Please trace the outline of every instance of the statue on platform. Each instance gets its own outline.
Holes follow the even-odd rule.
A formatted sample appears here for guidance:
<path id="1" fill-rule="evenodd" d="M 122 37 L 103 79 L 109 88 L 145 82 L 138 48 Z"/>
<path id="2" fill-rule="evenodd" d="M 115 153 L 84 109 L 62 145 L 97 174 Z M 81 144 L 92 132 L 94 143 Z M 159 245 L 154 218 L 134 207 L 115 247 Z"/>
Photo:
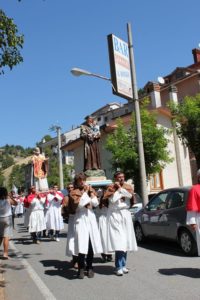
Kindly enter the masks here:
<path id="1" fill-rule="evenodd" d="M 91 170 L 97 170 L 101 169 L 100 155 L 99 146 L 100 134 L 100 130 L 95 118 L 91 116 L 88 116 L 84 119 L 86 119 L 86 123 L 85 124 L 81 126 L 81 131 L 80 135 L 81 137 L 84 141 L 84 171 Z"/>
<path id="2" fill-rule="evenodd" d="M 35 154 L 32 156 L 33 174 L 34 180 L 34 184 L 36 188 L 37 191 L 41 191 L 43 192 L 48 191 L 48 184 L 47 180 L 48 168 L 48 158 L 47 158 L 42 154 L 40 152 L 40 148 L 38 147 L 36 147 L 33 152 Z"/>

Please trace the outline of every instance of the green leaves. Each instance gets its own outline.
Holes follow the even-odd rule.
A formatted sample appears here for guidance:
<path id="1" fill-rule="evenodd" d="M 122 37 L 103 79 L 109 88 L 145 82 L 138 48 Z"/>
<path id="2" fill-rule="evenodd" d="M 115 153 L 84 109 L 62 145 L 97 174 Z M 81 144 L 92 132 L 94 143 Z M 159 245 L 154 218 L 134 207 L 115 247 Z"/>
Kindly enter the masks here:
<path id="1" fill-rule="evenodd" d="M 112 153 L 112 157 L 111 162 L 113 170 L 115 170 L 118 168 L 122 169 L 125 173 L 127 178 L 133 178 L 135 185 L 138 183 L 139 173 L 139 162 L 137 142 L 136 133 L 135 118 L 135 114 L 133 112 L 128 128 L 123 125 L 122 119 L 117 119 L 117 129 L 113 133 L 108 136 L 106 143 L 106 149 Z M 169 133 L 166 129 L 161 126 L 157 126 L 156 115 L 151 112 L 151 114 L 147 109 L 148 101 L 145 99 L 141 105 L 140 110 L 141 119 L 144 150 L 146 170 L 147 176 L 155 173 L 160 171 L 168 162 L 172 161 L 169 154 L 168 149 L 168 141 L 167 136 Z M 136 190 L 138 189 L 137 185 Z"/>
<path id="2" fill-rule="evenodd" d="M 18 29 L 11 18 L 8 18 L 2 10 L 0 10 L 0 74 L 4 74 L 4 67 L 8 67 L 11 69 L 16 65 L 22 62 L 23 62 L 23 58 L 20 53 L 19 48 L 23 47 L 24 40 L 24 36 L 22 35 L 18 35 Z"/>
<path id="3" fill-rule="evenodd" d="M 200 150 L 199 152 L 200 146 L 200 94 L 195 95 L 197 96 L 192 97 L 186 96 L 183 101 L 183 102 L 177 104 L 172 102 L 169 103 L 169 107 L 171 111 L 173 119 L 173 123 L 176 129 L 177 133 L 183 144 L 189 147 L 192 151 L 193 152 L 197 162 L 198 168 L 200 167 Z"/>

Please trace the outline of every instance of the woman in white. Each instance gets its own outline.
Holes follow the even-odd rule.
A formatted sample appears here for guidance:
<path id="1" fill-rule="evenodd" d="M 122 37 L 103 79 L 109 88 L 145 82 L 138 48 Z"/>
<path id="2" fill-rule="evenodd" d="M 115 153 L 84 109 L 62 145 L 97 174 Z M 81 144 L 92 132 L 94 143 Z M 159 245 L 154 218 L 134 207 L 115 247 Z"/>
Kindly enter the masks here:
<path id="1" fill-rule="evenodd" d="M 109 203 L 107 219 L 108 223 L 107 248 L 109 252 L 115 251 L 115 259 L 116 275 L 121 276 L 125 273 L 128 273 L 129 271 L 126 267 L 127 251 L 137 251 L 137 244 L 136 240 L 132 221 L 131 214 L 129 210 L 130 206 L 130 200 L 134 195 L 128 191 L 130 191 L 130 186 L 124 182 L 124 174 L 118 171 L 115 175 L 115 184 L 111 188 L 112 192 L 109 198 Z"/>
<path id="2" fill-rule="evenodd" d="M 59 238 L 59 233 L 64 227 L 63 218 L 61 214 L 61 207 L 62 201 L 64 197 L 62 193 L 58 191 L 58 187 L 56 186 L 54 186 L 54 187 L 50 189 L 50 191 L 47 195 L 48 209 L 46 213 L 46 225 L 47 229 L 50 233 L 50 238 L 58 242 L 60 241 Z"/>
<path id="3" fill-rule="evenodd" d="M 84 173 L 80 173 L 75 176 L 74 189 L 70 194 L 69 201 L 69 213 L 75 213 L 74 218 L 74 241 L 73 246 L 71 242 L 71 246 L 75 249 L 71 249 L 74 254 L 78 255 L 78 279 L 84 279 L 85 259 L 86 255 L 86 264 L 87 274 L 89 278 L 94 277 L 93 266 L 92 268 L 94 254 L 102 253 L 102 248 L 100 236 L 96 219 L 96 217 L 93 211 L 92 207 L 96 207 L 99 203 L 94 191 L 90 186 L 86 185 L 86 178 Z"/>
<path id="4" fill-rule="evenodd" d="M 34 185 L 31 189 L 31 194 L 27 196 L 28 201 L 29 205 L 30 212 L 29 221 L 29 231 L 31 234 L 33 238 L 33 242 L 37 243 L 38 244 L 40 243 L 39 240 L 41 236 L 41 232 L 46 229 L 46 224 L 44 216 L 44 205 L 46 200 L 46 196 L 47 195 L 39 193 L 41 194 L 35 192 L 35 188 Z"/>
<path id="5" fill-rule="evenodd" d="M 8 193 L 6 188 L 2 187 L 0 187 L 0 246 L 3 242 L 4 251 L 3 256 L 4 259 L 8 259 L 9 258 L 8 255 L 9 239 L 12 235 L 12 216 L 11 205 L 17 205 L 17 202 L 9 197 L 8 198 Z"/>

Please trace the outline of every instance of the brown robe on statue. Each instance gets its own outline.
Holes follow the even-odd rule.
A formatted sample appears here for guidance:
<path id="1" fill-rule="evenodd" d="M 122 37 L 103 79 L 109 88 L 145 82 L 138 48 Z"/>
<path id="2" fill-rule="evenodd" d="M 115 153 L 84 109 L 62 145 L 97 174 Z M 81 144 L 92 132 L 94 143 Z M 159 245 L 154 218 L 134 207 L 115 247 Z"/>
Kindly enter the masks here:
<path id="1" fill-rule="evenodd" d="M 84 171 L 90 170 L 94 170 L 101 169 L 100 156 L 99 145 L 100 135 L 96 136 L 93 131 L 92 126 L 91 128 L 88 124 L 86 125 L 82 125 L 81 128 L 81 137 L 84 141 Z"/>

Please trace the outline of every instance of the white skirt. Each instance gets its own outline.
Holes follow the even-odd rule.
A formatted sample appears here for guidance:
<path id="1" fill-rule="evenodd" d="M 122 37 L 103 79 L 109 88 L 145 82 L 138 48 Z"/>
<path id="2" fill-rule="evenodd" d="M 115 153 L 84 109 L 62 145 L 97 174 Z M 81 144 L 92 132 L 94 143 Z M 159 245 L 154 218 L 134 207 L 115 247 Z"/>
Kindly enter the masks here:
<path id="1" fill-rule="evenodd" d="M 38 232 L 42 231 L 46 229 L 46 224 L 44 215 L 44 211 L 42 210 L 35 210 L 37 211 L 33 211 L 30 213 L 29 222 L 29 230 L 30 234 L 32 232 Z"/>
<path id="2" fill-rule="evenodd" d="M 47 211 L 45 217 L 47 230 L 54 230 L 59 231 L 63 229 L 64 227 L 63 218 L 61 214 L 61 207 L 57 207 L 53 206 L 55 207 L 50 207 Z"/>

